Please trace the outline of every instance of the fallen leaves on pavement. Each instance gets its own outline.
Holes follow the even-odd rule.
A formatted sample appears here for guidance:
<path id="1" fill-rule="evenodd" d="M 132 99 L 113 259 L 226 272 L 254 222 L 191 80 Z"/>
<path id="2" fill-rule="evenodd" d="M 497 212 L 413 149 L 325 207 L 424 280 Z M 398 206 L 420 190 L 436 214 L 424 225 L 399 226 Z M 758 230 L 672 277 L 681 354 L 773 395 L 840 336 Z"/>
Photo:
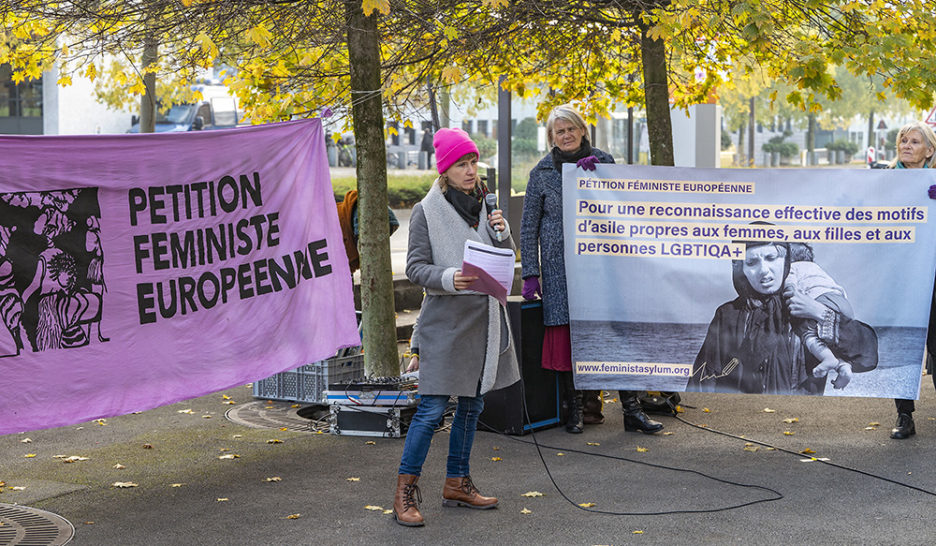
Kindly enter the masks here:
<path id="1" fill-rule="evenodd" d="M 116 488 L 131 488 L 138 487 L 138 484 L 133 482 L 122 482 L 118 481 L 113 483 L 112 486 Z"/>
<path id="2" fill-rule="evenodd" d="M 536 491 L 531 491 L 521 494 L 521 496 L 526 497 L 543 497 L 544 495 L 543 493 Z"/>

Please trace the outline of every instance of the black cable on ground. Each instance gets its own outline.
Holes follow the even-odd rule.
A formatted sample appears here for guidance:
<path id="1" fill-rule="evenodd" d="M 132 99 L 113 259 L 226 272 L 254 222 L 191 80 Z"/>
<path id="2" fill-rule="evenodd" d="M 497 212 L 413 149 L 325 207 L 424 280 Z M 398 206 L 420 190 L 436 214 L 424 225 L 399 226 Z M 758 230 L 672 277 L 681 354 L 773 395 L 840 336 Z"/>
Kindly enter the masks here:
<path id="1" fill-rule="evenodd" d="M 513 437 L 501 432 L 495 432 L 517 442 L 535 445 L 538 454 L 548 477 L 559 494 L 568 502 L 578 509 L 588 512 L 607 515 L 630 516 L 649 516 L 685 514 L 714 513 L 736 509 L 751 505 L 779 500 L 785 498 L 780 492 L 765 486 L 742 483 L 715 477 L 700 471 L 647 462 L 620 456 L 603 454 L 574 449 L 562 448 L 540 444 L 536 438 L 535 432 L 531 426 L 530 431 L 532 442 Z M 541 448 L 554 449 L 559 451 L 576 453 L 598 457 L 619 460 L 656 468 L 678 472 L 693 474 L 721 483 L 738 487 L 762 490 L 773 494 L 772 498 L 766 498 L 718 508 L 708 509 L 687 509 L 649 512 L 621 512 L 595 509 L 582 506 L 567 496 L 556 482 L 542 453 Z M 527 425 L 531 424 L 526 403 L 525 386 L 521 378 L 520 382 L 521 388 L 520 396 L 523 404 L 523 410 Z M 492 426 L 482 423 L 488 430 L 497 431 Z"/>
<path id="2" fill-rule="evenodd" d="M 908 488 L 932 496 L 936 496 L 936 492 L 931 491 L 906 483 L 851 467 L 839 464 L 817 457 L 807 456 L 815 461 L 838 469 L 856 473 L 896 485 Z M 679 421 L 689 426 L 717 434 L 744 441 L 756 444 L 789 454 L 802 458 L 803 454 L 795 451 L 772 445 L 766 442 L 759 441 L 725 432 L 709 427 L 704 427 L 690 422 L 676 414 L 675 418 Z"/>

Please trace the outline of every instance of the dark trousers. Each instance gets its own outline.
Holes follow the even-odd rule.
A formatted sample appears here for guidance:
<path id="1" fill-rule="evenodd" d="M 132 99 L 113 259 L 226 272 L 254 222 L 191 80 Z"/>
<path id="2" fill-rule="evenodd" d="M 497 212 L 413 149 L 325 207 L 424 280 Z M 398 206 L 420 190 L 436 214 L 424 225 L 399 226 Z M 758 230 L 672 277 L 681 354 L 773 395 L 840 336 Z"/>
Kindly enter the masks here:
<path id="1" fill-rule="evenodd" d="M 927 370 L 933 378 L 934 388 L 936 388 L 936 356 L 933 355 L 936 353 L 936 286 L 934 286 L 934 298 L 929 319 L 926 344 L 927 358 Z M 912 413 L 915 409 L 915 405 L 913 400 L 899 399 L 895 399 L 896 408 L 898 413 Z"/>

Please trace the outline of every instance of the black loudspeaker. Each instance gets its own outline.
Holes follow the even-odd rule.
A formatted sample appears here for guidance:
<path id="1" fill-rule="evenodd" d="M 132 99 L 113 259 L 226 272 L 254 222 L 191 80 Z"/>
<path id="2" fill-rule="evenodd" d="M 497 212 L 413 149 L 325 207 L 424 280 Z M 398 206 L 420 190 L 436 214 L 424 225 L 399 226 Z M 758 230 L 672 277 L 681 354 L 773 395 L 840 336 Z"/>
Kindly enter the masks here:
<path id="1" fill-rule="evenodd" d="M 554 426 L 560 423 L 560 405 L 558 393 L 558 381 L 555 372 L 541 368 L 542 347 L 544 336 L 542 301 L 508 301 L 507 310 L 520 368 L 521 381 L 508 387 L 487 393 L 484 400 L 485 406 L 479 420 L 479 429 L 521 436 L 533 430 Z M 522 394 L 525 393 L 526 411 L 524 411 Z M 530 415 L 528 423 L 526 412 Z"/>

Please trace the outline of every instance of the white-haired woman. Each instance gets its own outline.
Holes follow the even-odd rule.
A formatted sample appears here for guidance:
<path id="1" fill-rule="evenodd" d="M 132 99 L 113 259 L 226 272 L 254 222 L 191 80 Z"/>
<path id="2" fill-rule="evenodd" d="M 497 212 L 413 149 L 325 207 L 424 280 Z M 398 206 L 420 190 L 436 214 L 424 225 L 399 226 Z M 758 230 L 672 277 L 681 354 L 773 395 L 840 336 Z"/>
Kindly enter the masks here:
<path id="1" fill-rule="evenodd" d="M 521 227 L 521 250 L 523 286 L 522 294 L 525 299 L 534 299 L 538 293 L 543 299 L 545 334 L 543 346 L 542 368 L 556 371 L 559 377 L 564 405 L 568 407 L 566 430 L 571 433 L 582 433 L 584 424 L 602 423 L 600 392 L 575 390 L 573 385 L 569 310 L 565 268 L 562 208 L 562 163 L 573 163 L 587 170 L 594 170 L 597 163 L 615 163 L 612 155 L 591 146 L 585 121 L 581 114 L 568 104 L 554 107 L 547 119 L 547 140 L 551 150 L 530 172 L 524 203 Z M 652 433 L 663 429 L 662 424 L 649 418 L 640 405 L 635 391 L 621 391 L 620 395 L 623 408 L 625 429 Z"/>
<path id="2" fill-rule="evenodd" d="M 936 161 L 936 135 L 927 124 L 918 121 L 905 124 L 897 134 L 896 141 L 897 155 L 889 166 L 894 169 L 934 168 Z M 909 399 L 894 399 L 898 415 L 895 427 L 891 430 L 891 439 L 905 439 L 915 434 L 915 427 L 912 416 L 915 409 L 914 401 Z M 927 350 L 932 361 L 936 347 L 936 305 L 931 308 L 927 341 Z M 931 198 L 936 198 L 936 185 L 929 188 L 929 194 Z M 934 385 L 936 385 L 936 373 L 933 373 Z M 936 304 L 936 293 L 932 302 Z"/>

